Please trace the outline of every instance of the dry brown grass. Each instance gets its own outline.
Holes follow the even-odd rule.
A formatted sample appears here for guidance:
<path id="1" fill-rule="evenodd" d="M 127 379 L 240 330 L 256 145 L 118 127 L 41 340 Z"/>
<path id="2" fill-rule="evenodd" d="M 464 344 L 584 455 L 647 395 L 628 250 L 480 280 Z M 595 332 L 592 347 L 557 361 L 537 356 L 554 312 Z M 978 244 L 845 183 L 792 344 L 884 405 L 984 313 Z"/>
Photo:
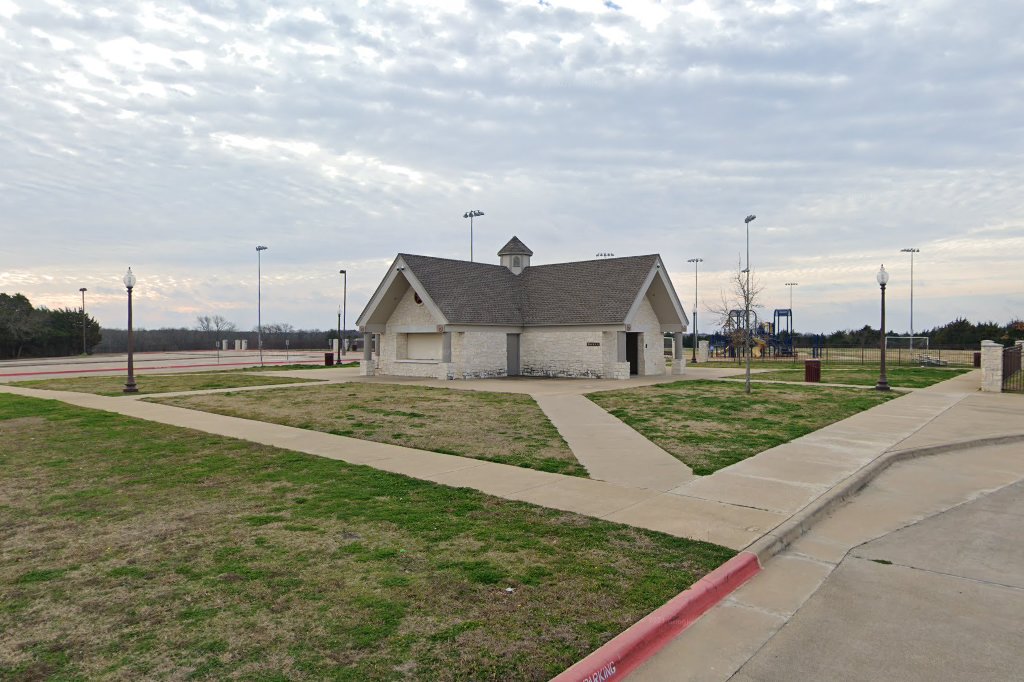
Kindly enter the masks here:
<path id="1" fill-rule="evenodd" d="M 750 395 L 745 395 L 743 383 L 715 381 L 684 381 L 639 388 L 590 394 L 589 398 L 692 468 L 695 474 L 705 475 L 896 397 L 892 394 L 858 389 L 769 383 L 757 384 Z"/>
<path id="2" fill-rule="evenodd" d="M 181 373 L 173 374 L 137 376 L 138 394 L 147 394 L 232 388 L 284 384 L 306 383 L 317 380 L 261 375 L 237 372 L 203 372 L 205 373 L 187 374 Z M 86 376 L 60 379 L 48 379 L 18 382 L 11 385 L 29 388 L 90 393 L 108 396 L 123 396 L 125 376 Z"/>
<path id="3" fill-rule="evenodd" d="M 389 680 L 548 679 L 734 554 L 726 549 L 415 480 L 362 467 L 56 403 L 0 394 L 0 679 L 206 679 Z"/>
<path id="4" fill-rule="evenodd" d="M 532 398 L 527 395 L 442 389 L 407 385 L 352 383 L 264 391 L 160 398 L 158 402 L 194 409 L 320 431 L 355 438 L 480 459 L 558 473 L 581 476 L 587 475 L 563 439 Z"/>

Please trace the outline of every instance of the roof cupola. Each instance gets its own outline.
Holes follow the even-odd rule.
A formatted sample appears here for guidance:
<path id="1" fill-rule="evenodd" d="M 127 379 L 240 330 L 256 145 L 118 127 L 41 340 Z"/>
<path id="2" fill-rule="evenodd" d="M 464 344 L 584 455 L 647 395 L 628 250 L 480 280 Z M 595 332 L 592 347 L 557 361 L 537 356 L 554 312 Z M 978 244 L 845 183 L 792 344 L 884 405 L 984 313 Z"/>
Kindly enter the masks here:
<path id="1" fill-rule="evenodd" d="M 530 265 L 530 257 L 534 254 L 526 245 L 514 235 L 503 248 L 497 254 L 500 258 L 500 264 L 508 268 L 516 275 L 520 274 L 524 269 Z"/>

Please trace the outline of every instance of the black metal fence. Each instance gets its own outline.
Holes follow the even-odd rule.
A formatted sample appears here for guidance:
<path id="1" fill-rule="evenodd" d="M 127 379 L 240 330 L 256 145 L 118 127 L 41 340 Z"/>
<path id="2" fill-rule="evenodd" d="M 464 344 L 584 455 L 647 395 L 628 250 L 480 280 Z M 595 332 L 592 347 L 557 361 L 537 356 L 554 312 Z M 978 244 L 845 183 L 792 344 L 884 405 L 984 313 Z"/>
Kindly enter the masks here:
<path id="1" fill-rule="evenodd" d="M 1021 371 L 1022 349 L 1021 345 L 1015 345 L 1004 349 L 1002 363 L 1002 390 L 1005 392 L 1024 392 L 1024 372 Z"/>
<path id="2" fill-rule="evenodd" d="M 755 359 L 759 362 L 771 362 L 783 365 L 789 363 L 796 364 L 808 359 L 816 358 L 827 364 L 870 365 L 880 365 L 881 353 L 879 347 L 864 347 L 818 347 L 797 348 L 792 356 L 767 356 Z M 890 366 L 974 367 L 975 351 L 964 349 L 930 349 L 888 348 L 886 352 L 886 364 Z M 710 357 L 711 361 L 737 362 L 739 358 L 721 357 Z"/>

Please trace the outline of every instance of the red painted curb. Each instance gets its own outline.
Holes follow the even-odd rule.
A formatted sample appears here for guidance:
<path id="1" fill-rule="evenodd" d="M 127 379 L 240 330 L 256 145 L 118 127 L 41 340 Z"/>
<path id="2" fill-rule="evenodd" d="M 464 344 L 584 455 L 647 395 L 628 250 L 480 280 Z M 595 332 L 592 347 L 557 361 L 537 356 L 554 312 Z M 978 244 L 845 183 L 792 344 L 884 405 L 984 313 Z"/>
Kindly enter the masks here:
<path id="1" fill-rule="evenodd" d="M 646 661 L 693 623 L 704 613 L 761 570 L 757 555 L 747 552 L 742 552 L 699 580 L 693 585 L 554 678 L 550 682 L 603 682 L 614 679 L 622 679 Z"/>

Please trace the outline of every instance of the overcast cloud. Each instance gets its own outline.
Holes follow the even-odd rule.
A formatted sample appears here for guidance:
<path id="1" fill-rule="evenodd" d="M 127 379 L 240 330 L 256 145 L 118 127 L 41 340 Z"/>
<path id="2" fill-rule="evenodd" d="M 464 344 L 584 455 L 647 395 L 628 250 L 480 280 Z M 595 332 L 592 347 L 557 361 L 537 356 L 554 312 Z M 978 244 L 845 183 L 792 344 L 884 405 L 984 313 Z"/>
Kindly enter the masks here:
<path id="1" fill-rule="evenodd" d="M 341 301 L 340 268 L 347 268 L 349 327 L 398 251 L 469 259 L 469 208 L 487 213 L 475 221 L 475 259 L 497 262 L 495 252 L 514 233 L 535 251 L 534 264 L 593 258 L 597 252 L 662 254 L 688 312 L 693 306 L 693 272 L 686 259 L 701 257 L 700 300 L 712 303 L 744 251 L 743 217 L 751 212 L 751 263 L 764 287 L 766 310 L 788 306 L 787 281 L 799 282 L 793 297 L 797 329 L 822 331 L 878 324 L 877 266 L 890 270 L 890 327 L 908 329 L 910 262 L 902 247 L 921 248 L 915 262 L 915 328 L 922 329 L 962 316 L 976 321 L 1024 316 L 1024 38 L 1024 2 L 721 0 L 717 1 L 483 0 L 320 2 L 243 0 L 135 1 L 0 0 L 0 237 L 0 291 L 25 293 L 37 306 L 78 306 L 80 286 L 88 287 L 87 308 L 105 326 L 125 326 L 125 295 L 119 279 L 129 264 L 137 275 L 136 320 L 139 327 L 194 326 L 196 314 L 221 314 L 246 329 L 256 323 L 256 244 L 270 247 L 263 255 L 263 320 L 330 329 Z"/>

